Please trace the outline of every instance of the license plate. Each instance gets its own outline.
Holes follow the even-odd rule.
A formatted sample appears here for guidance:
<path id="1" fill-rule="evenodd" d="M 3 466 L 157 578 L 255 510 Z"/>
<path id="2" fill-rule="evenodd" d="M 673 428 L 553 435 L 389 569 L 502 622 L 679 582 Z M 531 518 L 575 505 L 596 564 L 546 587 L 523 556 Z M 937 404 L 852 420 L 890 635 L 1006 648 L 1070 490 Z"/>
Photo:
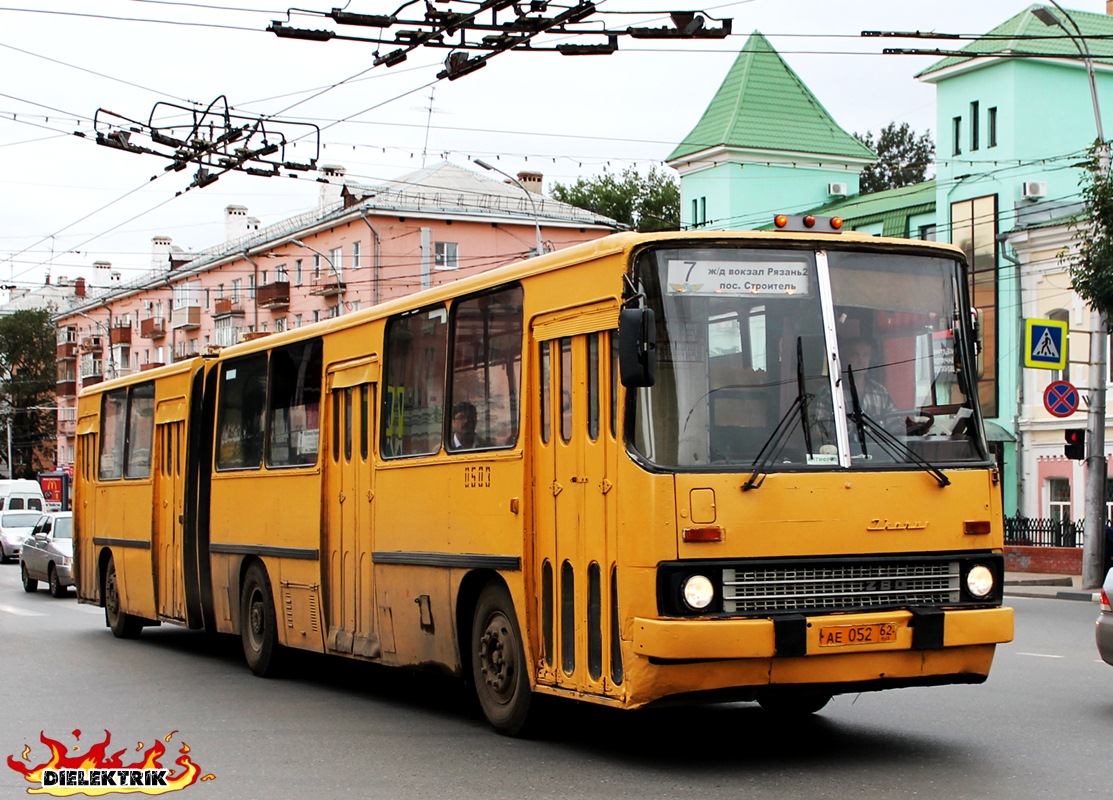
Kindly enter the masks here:
<path id="1" fill-rule="evenodd" d="M 821 647 L 855 645 L 867 645 L 881 643 L 892 642 L 897 639 L 897 626 L 893 623 L 872 623 L 874 624 L 826 626 L 819 629 L 819 643 Z"/>

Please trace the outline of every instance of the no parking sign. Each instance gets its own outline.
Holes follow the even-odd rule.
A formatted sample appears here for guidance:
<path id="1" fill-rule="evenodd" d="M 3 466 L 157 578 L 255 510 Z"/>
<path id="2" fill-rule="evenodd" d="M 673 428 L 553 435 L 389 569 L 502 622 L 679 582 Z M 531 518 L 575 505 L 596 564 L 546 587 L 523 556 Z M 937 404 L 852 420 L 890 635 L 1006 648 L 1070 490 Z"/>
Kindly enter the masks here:
<path id="1" fill-rule="evenodd" d="M 1079 407 L 1079 395 L 1077 389 L 1070 383 L 1066 381 L 1054 381 L 1044 391 L 1044 403 L 1046 410 L 1054 416 L 1061 418 L 1071 416 Z"/>

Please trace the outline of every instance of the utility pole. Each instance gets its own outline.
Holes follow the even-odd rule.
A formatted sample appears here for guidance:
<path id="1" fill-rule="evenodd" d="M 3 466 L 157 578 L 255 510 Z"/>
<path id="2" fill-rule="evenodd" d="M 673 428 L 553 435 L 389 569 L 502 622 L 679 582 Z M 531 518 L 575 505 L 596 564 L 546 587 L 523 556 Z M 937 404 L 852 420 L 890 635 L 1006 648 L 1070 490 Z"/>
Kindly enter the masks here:
<path id="1" fill-rule="evenodd" d="M 1087 448 L 1084 490 L 1084 531 L 1082 577 L 1083 588 L 1100 587 L 1104 577 L 1102 573 L 1106 520 L 1105 490 L 1107 471 L 1105 452 L 1106 392 L 1108 353 L 1109 320 L 1101 310 L 1092 310 L 1091 315 L 1090 358 L 1090 391 L 1087 415 Z M 1045 7 L 1034 6 L 1031 13 L 1047 25 L 1061 28 L 1078 49 L 1086 68 L 1096 126 L 1099 181 L 1108 180 L 1110 165 L 1109 150 L 1104 134 L 1092 58 L 1084 36 L 1071 15 L 1054 0 L 1048 0 L 1069 22 L 1074 32 L 1056 15 Z"/>

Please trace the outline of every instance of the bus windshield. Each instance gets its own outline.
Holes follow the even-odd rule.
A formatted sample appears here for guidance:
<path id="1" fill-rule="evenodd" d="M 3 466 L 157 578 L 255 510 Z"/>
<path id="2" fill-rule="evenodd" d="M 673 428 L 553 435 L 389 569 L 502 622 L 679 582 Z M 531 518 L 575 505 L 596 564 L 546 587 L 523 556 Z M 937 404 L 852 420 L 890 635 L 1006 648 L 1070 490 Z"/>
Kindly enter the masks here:
<path id="1" fill-rule="evenodd" d="M 702 246 L 642 251 L 635 266 L 637 286 L 656 313 L 658 372 L 654 387 L 637 390 L 631 434 L 633 448 L 650 463 L 666 468 L 793 470 L 813 468 L 888 468 L 986 461 L 972 378 L 969 313 L 962 313 L 963 275 L 958 261 L 944 257 L 857 250 L 764 249 L 753 247 Z"/>

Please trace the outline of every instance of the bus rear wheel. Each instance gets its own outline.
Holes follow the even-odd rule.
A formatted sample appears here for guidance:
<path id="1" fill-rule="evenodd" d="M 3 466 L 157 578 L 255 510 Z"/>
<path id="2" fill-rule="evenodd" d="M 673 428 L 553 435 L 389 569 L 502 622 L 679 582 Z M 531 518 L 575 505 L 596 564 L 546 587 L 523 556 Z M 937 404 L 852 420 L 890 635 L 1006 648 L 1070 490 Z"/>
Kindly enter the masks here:
<path id="1" fill-rule="evenodd" d="M 122 611 L 116 570 L 114 564 L 114 560 L 110 558 L 106 568 L 104 588 L 104 603 L 106 624 L 117 638 L 126 639 L 138 638 L 142 629 L 142 619 Z"/>
<path id="2" fill-rule="evenodd" d="M 506 587 L 497 581 L 486 585 L 480 594 L 473 619 L 471 642 L 471 670 L 474 687 L 481 709 L 492 726 L 500 733 L 511 736 L 521 735 L 527 730 L 533 698 L 521 634 L 517 623 L 512 600 Z"/>
<path id="3" fill-rule="evenodd" d="M 277 629 L 277 620 L 269 578 L 262 564 L 255 562 L 247 569 L 241 594 L 240 613 L 240 627 L 243 649 L 248 666 L 255 675 L 262 677 L 272 677 L 277 675 L 281 660 Z"/>

